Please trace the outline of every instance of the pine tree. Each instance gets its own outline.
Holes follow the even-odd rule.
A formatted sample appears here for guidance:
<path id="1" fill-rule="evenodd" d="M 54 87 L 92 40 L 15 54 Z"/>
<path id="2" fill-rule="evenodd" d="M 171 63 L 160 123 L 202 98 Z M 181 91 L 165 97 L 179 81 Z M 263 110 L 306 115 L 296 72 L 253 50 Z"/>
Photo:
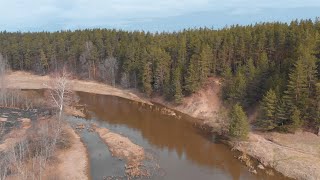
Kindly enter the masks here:
<path id="1" fill-rule="evenodd" d="M 300 110 L 296 107 L 294 107 L 290 118 L 291 122 L 289 127 L 291 128 L 289 130 L 294 132 L 295 131 L 302 126 L 303 122 L 301 119 L 301 114 Z"/>
<path id="2" fill-rule="evenodd" d="M 182 101 L 183 93 L 182 95 L 181 80 L 180 81 L 181 75 L 180 70 L 178 67 L 174 72 L 173 78 L 174 86 L 174 99 L 175 103 L 180 104 Z"/>
<path id="3" fill-rule="evenodd" d="M 274 91 L 275 90 L 270 89 L 263 98 L 260 107 L 260 116 L 259 120 L 260 126 L 264 128 L 266 130 L 271 130 L 277 127 L 276 116 L 277 110 L 276 112 L 277 104 L 277 97 Z"/>
<path id="4" fill-rule="evenodd" d="M 44 69 L 44 73 L 48 70 L 49 64 L 48 65 L 48 60 L 43 50 L 41 48 L 40 52 L 40 56 L 39 54 L 40 58 L 40 63 L 42 67 L 43 71 Z"/>
<path id="5" fill-rule="evenodd" d="M 32 58 L 31 54 L 30 49 L 26 49 L 25 52 L 24 57 L 24 61 L 26 70 L 30 70 L 33 62 L 32 63 Z"/>
<path id="6" fill-rule="evenodd" d="M 276 109 L 276 113 L 275 116 L 276 122 L 278 126 L 285 126 L 283 125 L 287 124 L 288 118 L 289 117 L 288 112 L 288 106 L 284 100 L 282 99 L 281 98 L 278 102 Z"/>
<path id="7" fill-rule="evenodd" d="M 142 85 L 143 83 L 143 91 L 147 94 L 145 95 L 150 96 L 152 92 L 151 77 L 152 79 L 151 63 L 149 62 L 145 64 L 143 70 Z"/>
<path id="8" fill-rule="evenodd" d="M 258 60 L 257 67 L 259 67 L 260 74 L 261 73 L 262 73 L 268 70 L 269 65 L 268 64 L 269 60 L 268 59 L 267 53 L 265 52 L 263 52 L 260 56 L 260 58 Z"/>
<path id="9" fill-rule="evenodd" d="M 316 109 L 315 113 L 316 111 L 315 116 L 315 121 L 319 126 L 320 128 L 320 83 L 317 83 L 316 86 L 316 99 L 315 97 L 316 101 L 316 108 L 314 109 Z"/>
<path id="10" fill-rule="evenodd" d="M 235 104 L 237 105 L 234 105 L 230 113 L 230 120 L 229 131 L 229 135 L 234 138 L 237 138 L 244 139 L 248 136 L 249 130 L 249 124 L 248 119 L 245 113 L 242 108 L 239 104 Z"/>
<path id="11" fill-rule="evenodd" d="M 246 105 L 246 99 L 245 99 L 247 83 L 246 78 L 243 72 L 240 71 L 242 70 L 239 70 L 236 75 L 233 79 L 231 83 L 231 88 L 229 93 L 229 97 L 228 99 L 232 102 L 240 102 L 243 104 L 241 105 Z"/>
<path id="12" fill-rule="evenodd" d="M 288 89 L 286 92 L 288 102 L 291 107 L 292 110 L 295 105 L 298 109 L 304 110 L 307 104 L 308 90 L 308 79 L 305 66 L 301 58 L 294 64 L 294 68 L 291 71 L 289 75 Z"/>
<path id="13" fill-rule="evenodd" d="M 199 77 L 198 79 L 199 74 L 197 72 L 198 68 L 197 63 L 197 58 L 194 56 L 192 56 L 189 66 L 187 70 L 186 80 L 185 81 L 186 85 L 185 86 L 185 90 L 190 94 L 195 92 L 199 87 Z"/>
<path id="14" fill-rule="evenodd" d="M 210 60 L 211 62 L 213 57 L 211 50 L 211 49 L 208 45 L 204 45 L 204 46 L 201 51 L 200 55 L 199 72 L 200 81 L 201 83 L 205 81 L 207 78 L 209 74 L 210 69 L 209 64 Z"/>
<path id="15" fill-rule="evenodd" d="M 249 80 L 253 80 L 256 76 L 257 74 L 256 66 L 255 68 L 254 63 L 252 59 L 253 58 L 250 58 L 247 63 L 247 67 L 246 65 L 247 71 L 247 76 Z"/>

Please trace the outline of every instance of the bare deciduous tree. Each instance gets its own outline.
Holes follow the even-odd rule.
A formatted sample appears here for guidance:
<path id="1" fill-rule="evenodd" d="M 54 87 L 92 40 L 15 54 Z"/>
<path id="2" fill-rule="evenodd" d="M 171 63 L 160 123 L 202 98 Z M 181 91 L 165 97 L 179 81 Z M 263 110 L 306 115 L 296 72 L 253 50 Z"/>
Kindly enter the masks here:
<path id="1" fill-rule="evenodd" d="M 49 84 L 45 84 L 45 85 L 49 90 L 49 95 L 52 101 L 53 106 L 58 109 L 58 120 L 61 121 L 63 116 L 63 111 L 65 107 L 66 106 L 70 104 L 72 99 L 72 94 L 70 80 L 71 74 L 67 72 L 66 68 L 62 68 L 64 69 L 60 72 L 62 73 L 57 73 Z"/>
<path id="2" fill-rule="evenodd" d="M 1 122 L 0 120 L 0 141 L 1 139 L 1 138 L 5 131 L 5 122 Z"/>
<path id="3" fill-rule="evenodd" d="M 5 76 L 7 72 L 8 68 L 7 60 L 3 57 L 1 53 L 0 54 L 0 85 L 1 89 L 5 88 Z"/>
<path id="4" fill-rule="evenodd" d="M 0 180 L 4 180 L 6 179 L 9 168 L 9 161 L 8 157 L 6 153 L 0 152 Z"/>
<path id="5" fill-rule="evenodd" d="M 111 82 L 112 86 L 115 86 L 116 79 L 116 75 L 118 70 L 118 63 L 117 59 L 113 57 L 108 57 L 110 58 L 106 58 L 103 64 L 104 69 L 106 73 L 108 81 Z"/>
<path id="6" fill-rule="evenodd" d="M 58 120 L 54 123 L 53 123 L 51 128 L 49 128 L 55 130 L 51 133 L 53 137 L 52 138 L 52 144 L 53 150 L 61 134 L 62 130 L 62 125 L 61 121 L 63 120 L 64 112 L 64 108 L 70 104 L 72 100 L 72 92 L 70 82 L 71 74 L 67 72 L 67 68 L 63 68 L 61 72 L 56 74 L 52 80 L 47 86 L 49 90 L 49 96 L 51 100 L 54 107 L 58 109 Z M 45 153 L 51 153 L 49 151 Z"/>
<path id="7" fill-rule="evenodd" d="M 24 140 L 19 141 L 16 146 L 11 147 L 10 151 L 9 149 L 7 156 L 9 157 L 10 166 L 12 172 L 13 171 L 18 175 L 18 179 L 24 180 L 28 179 L 28 169 L 24 162 L 26 159 L 27 158 L 28 146 L 26 139 L 22 139 Z"/>
<path id="8" fill-rule="evenodd" d="M 33 133 L 30 133 L 25 137 L 11 147 L 3 151 L 0 151 L 0 180 L 5 180 L 9 172 L 13 175 L 19 179 L 42 179 L 45 175 L 44 173 L 50 159 L 53 156 L 57 146 L 56 132 L 59 131 L 56 127 L 57 123 L 53 120 L 49 120 L 47 123 L 35 125 Z M 59 143 L 61 140 L 61 136 L 59 136 Z"/>
<path id="9" fill-rule="evenodd" d="M 130 86 L 129 76 L 128 73 L 122 73 L 121 78 L 121 82 L 120 82 L 122 87 L 127 88 L 131 87 Z"/>
<path id="10" fill-rule="evenodd" d="M 6 83 L 5 78 L 8 68 L 7 60 L 1 55 L 3 54 L 0 54 L 0 101 L 3 105 L 3 103 L 6 98 Z"/>

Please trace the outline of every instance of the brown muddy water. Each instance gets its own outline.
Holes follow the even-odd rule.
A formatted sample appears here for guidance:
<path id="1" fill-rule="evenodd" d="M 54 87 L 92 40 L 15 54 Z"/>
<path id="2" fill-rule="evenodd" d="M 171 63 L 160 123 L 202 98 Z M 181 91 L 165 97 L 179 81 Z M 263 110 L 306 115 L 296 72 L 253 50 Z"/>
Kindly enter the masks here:
<path id="1" fill-rule="evenodd" d="M 279 175 L 270 176 L 259 170 L 257 175 L 249 173 L 247 168 L 234 157 L 235 153 L 231 151 L 229 147 L 219 142 L 215 136 L 207 133 L 202 133 L 200 129 L 195 126 L 192 118 L 182 114 L 180 119 L 173 116 L 163 114 L 158 110 L 160 106 L 153 106 L 143 105 L 123 98 L 79 92 L 80 102 L 86 105 L 88 112 L 88 117 L 85 119 L 69 117 L 69 121 L 75 123 L 84 123 L 88 125 L 91 123 L 95 123 L 99 126 L 107 128 L 114 132 L 127 137 L 136 144 L 145 148 L 145 150 L 153 155 L 156 162 L 160 167 L 152 173 L 151 179 L 180 180 L 199 180 L 218 179 L 216 180 L 261 179 L 269 180 L 278 179 L 286 179 Z M 96 134 L 83 129 L 81 133 L 82 141 L 87 145 L 90 162 L 90 173 L 91 179 L 107 179 L 107 177 L 113 177 L 124 178 L 124 166 L 125 162 L 114 157 L 112 157 L 107 147 Z M 150 166 L 154 166 L 149 161 Z"/>

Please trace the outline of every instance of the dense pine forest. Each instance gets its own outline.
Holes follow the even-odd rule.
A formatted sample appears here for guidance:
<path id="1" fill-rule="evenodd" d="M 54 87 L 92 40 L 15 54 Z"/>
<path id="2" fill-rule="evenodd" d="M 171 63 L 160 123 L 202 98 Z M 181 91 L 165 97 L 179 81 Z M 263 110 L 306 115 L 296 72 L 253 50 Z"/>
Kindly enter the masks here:
<path id="1" fill-rule="evenodd" d="M 11 69 L 29 71 L 42 75 L 57 71 L 65 66 L 78 78 L 95 80 L 128 88 L 138 88 L 149 96 L 156 95 L 162 95 L 172 102 L 180 103 L 183 97 L 191 94 L 199 90 L 209 77 L 214 76 L 223 78 L 223 92 L 222 97 L 227 104 L 238 104 L 245 109 L 249 110 L 259 106 L 259 113 L 257 126 L 265 130 L 274 130 L 291 131 L 301 127 L 314 127 L 320 124 L 320 20 L 297 20 L 290 23 L 261 23 L 253 25 L 243 26 L 237 25 L 218 30 L 205 28 L 184 30 L 180 32 L 151 33 L 147 32 L 129 32 L 120 30 L 92 29 L 71 31 L 27 33 L 17 32 L 0 32 L 0 52 L 9 62 Z"/>

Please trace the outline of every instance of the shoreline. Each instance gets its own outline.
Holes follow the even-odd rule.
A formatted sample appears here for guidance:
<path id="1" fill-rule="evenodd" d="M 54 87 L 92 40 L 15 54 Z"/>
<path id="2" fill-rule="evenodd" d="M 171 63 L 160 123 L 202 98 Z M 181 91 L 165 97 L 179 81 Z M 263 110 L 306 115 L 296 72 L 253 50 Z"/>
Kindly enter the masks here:
<path id="1" fill-rule="evenodd" d="M 267 133 L 263 134 L 259 132 L 251 132 L 247 141 L 234 142 L 230 141 L 224 142 L 233 150 L 237 150 L 244 154 L 249 156 L 256 160 L 264 167 L 271 168 L 289 178 L 302 179 L 320 179 L 320 150 L 317 157 L 305 150 L 309 148 L 320 148 L 320 146 L 312 146 L 312 142 L 308 143 L 305 143 L 307 137 L 311 136 L 320 143 L 320 137 L 310 134 L 312 133 L 296 134 L 281 134 Z M 73 90 L 105 95 L 115 96 L 146 104 L 153 105 L 152 102 L 185 114 L 198 119 L 195 123 L 206 128 L 214 130 L 215 126 L 219 126 L 219 122 L 213 117 L 222 104 L 219 99 L 220 87 L 220 82 L 216 79 L 212 78 L 204 88 L 204 89 L 194 94 L 190 97 L 184 98 L 182 104 L 176 106 L 174 103 L 166 102 L 162 97 L 150 98 L 145 98 L 140 94 L 131 90 L 118 89 L 105 84 L 89 81 L 89 82 L 81 80 L 73 80 Z M 31 89 L 40 89 L 45 88 L 42 83 L 50 81 L 48 76 L 38 76 L 23 72 L 14 72 L 7 76 L 10 82 L 8 88 Z M 309 165 L 312 161 L 312 170 L 316 173 L 312 173 L 307 169 L 297 166 L 302 164 L 305 167 L 309 167 Z M 298 150 L 303 152 L 296 153 L 298 148 L 294 146 L 298 144 L 307 148 Z M 296 143 L 291 143 L 290 139 L 298 139 Z M 292 150 L 286 152 L 288 144 Z M 277 155 L 278 151 L 281 152 L 278 157 L 273 157 Z M 262 169 L 257 166 L 256 169 Z"/>
<path id="2" fill-rule="evenodd" d="M 75 80 L 70 80 L 71 87 L 73 91 L 77 91 L 105 95 L 116 96 L 150 105 L 153 105 L 148 99 L 141 96 L 142 95 L 137 95 L 137 93 L 130 90 L 116 88 L 109 85 L 93 81 L 89 81 L 81 80 L 73 79 Z M 6 88 L 11 89 L 45 89 L 48 87 L 44 85 L 50 83 L 50 78 L 48 75 L 44 76 L 35 75 L 28 72 L 15 71 L 9 73 L 5 78 L 7 82 Z"/>
<path id="3" fill-rule="evenodd" d="M 65 150 L 61 150 L 57 152 L 57 157 L 59 161 L 55 169 L 58 171 L 60 176 L 65 178 L 72 179 L 86 180 L 90 180 L 89 165 L 89 160 L 87 150 L 84 143 L 81 140 L 80 136 L 69 126 L 68 125 L 65 129 L 69 134 L 71 138 L 72 143 L 71 147 Z"/>

